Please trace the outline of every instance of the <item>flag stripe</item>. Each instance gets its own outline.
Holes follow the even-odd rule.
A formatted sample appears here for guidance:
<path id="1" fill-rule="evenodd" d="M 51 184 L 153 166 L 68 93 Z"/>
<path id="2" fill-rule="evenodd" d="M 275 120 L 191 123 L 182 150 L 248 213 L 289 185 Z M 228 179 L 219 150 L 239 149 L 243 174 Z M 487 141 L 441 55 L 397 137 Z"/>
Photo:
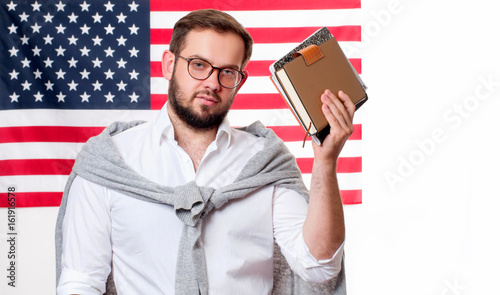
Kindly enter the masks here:
<path id="1" fill-rule="evenodd" d="M 337 0 L 333 1 L 317 0 L 310 0 L 306 1 L 298 0 L 286 0 L 264 1 L 209 1 L 203 0 L 175 1 L 154 0 L 150 1 L 150 11 L 190 11 L 196 9 L 206 9 L 210 8 L 229 11 L 238 10 L 289 10 L 312 9 L 352 9 L 361 8 L 361 0 Z"/>
<path id="2" fill-rule="evenodd" d="M 294 43 L 301 42 L 316 31 L 322 27 L 282 27 L 280 28 L 246 28 L 251 35 L 255 43 L 265 44 L 268 43 Z M 361 26 L 356 26 L 342 26 L 328 27 L 333 36 L 339 41 L 361 41 Z M 150 29 L 151 39 L 151 44 L 168 44 L 172 36 L 173 29 L 167 28 L 169 29 Z"/>
<path id="3" fill-rule="evenodd" d="M 4 127 L 0 128 L 0 143 L 25 142 L 86 142 L 91 137 L 99 134 L 104 128 L 102 127 L 83 127 L 61 126 L 28 126 L 24 127 Z"/>
<path id="4" fill-rule="evenodd" d="M 357 204 L 361 204 L 362 202 L 362 190 L 341 190 L 340 193 L 342 198 L 343 204 L 348 204 L 352 205 Z"/>
<path id="5" fill-rule="evenodd" d="M 16 208 L 31 207 L 50 207 L 59 206 L 61 202 L 62 196 L 62 192 L 15 192 L 16 202 Z M 7 199 L 7 195 L 4 193 L 5 196 L 1 198 L 0 203 L 0 207 L 8 207 Z"/>

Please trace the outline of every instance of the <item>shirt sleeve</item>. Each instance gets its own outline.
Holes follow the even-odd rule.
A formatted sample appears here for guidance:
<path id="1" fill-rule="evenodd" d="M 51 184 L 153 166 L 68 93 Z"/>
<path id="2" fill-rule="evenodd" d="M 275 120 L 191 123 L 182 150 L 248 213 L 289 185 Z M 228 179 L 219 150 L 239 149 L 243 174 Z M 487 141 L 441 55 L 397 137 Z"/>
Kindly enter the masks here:
<path id="1" fill-rule="evenodd" d="M 276 187 L 274 191 L 273 202 L 273 226 L 275 239 L 292 270 L 305 281 L 319 283 L 324 282 L 337 276 L 341 269 L 341 265 L 343 254 L 344 241 L 341 245 L 330 259 L 318 260 L 311 254 L 304 240 L 302 233 L 302 228 L 306 217 L 308 205 L 304 198 L 298 193 L 292 190 Z"/>
<path id="2" fill-rule="evenodd" d="M 56 294 L 101 294 L 105 292 L 106 281 L 111 269 L 111 221 L 107 189 L 101 186 L 88 181 L 80 177 L 75 177 L 69 192 L 67 205 L 62 227 L 63 238 L 62 245 L 62 270 Z"/>

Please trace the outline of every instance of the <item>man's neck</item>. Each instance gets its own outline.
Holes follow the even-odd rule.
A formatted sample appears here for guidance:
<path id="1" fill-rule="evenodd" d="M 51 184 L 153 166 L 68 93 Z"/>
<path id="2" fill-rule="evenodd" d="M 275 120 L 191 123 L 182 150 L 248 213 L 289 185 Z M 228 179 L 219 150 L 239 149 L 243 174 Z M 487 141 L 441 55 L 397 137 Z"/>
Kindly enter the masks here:
<path id="1" fill-rule="evenodd" d="M 167 107 L 168 113 L 174 129 L 175 139 L 180 147 L 189 155 L 193 163 L 196 172 L 209 145 L 215 140 L 218 131 L 218 127 L 215 127 L 207 129 L 197 129 L 188 125 L 177 116 L 174 111 Z"/>

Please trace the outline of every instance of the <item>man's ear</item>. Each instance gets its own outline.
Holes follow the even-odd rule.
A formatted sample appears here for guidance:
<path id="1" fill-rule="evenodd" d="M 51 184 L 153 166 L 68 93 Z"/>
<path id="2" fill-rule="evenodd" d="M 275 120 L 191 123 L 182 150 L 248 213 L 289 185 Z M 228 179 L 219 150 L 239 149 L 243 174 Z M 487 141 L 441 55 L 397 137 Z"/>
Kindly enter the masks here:
<path id="1" fill-rule="evenodd" d="M 245 83 L 249 76 L 249 72 L 247 71 L 243 71 L 244 75 L 244 77 L 240 84 L 238 86 L 236 90 L 237 93 L 243 85 Z"/>
<path id="2" fill-rule="evenodd" d="M 163 75 L 167 80 L 171 80 L 173 73 L 175 61 L 175 56 L 171 51 L 167 50 L 166 49 L 163 53 L 162 60 L 162 71 Z"/>

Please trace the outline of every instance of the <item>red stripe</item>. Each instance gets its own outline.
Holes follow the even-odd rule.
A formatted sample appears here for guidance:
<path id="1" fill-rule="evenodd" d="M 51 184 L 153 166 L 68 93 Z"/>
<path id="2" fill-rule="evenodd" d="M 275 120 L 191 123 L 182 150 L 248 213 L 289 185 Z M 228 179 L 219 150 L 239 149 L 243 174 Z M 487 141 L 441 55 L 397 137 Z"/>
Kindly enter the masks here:
<path id="1" fill-rule="evenodd" d="M 89 138 L 98 134 L 105 128 L 103 127 L 80 127 L 58 126 L 30 126 L 26 127 L 0 127 L 0 143 L 25 142 L 86 142 Z"/>
<path id="2" fill-rule="evenodd" d="M 15 192 L 13 197 L 15 198 L 15 208 L 26 207 L 56 207 L 60 206 L 61 201 L 63 193 L 61 192 Z M 7 200 L 7 195 L 8 194 L 4 193 L 0 199 L 0 208 L 5 208 L 9 207 Z"/>
<path id="3" fill-rule="evenodd" d="M 279 28 L 247 28 L 255 43 L 263 44 L 276 43 L 299 43 L 301 42 L 316 31 L 322 27 L 281 27 Z M 336 26 L 332 27 L 328 27 L 330 31 L 338 41 L 361 41 L 361 26 Z M 150 29 L 151 44 L 169 44 L 172 34 L 173 29 Z"/>
<path id="4" fill-rule="evenodd" d="M 251 60 L 248 64 L 245 70 L 249 72 L 250 77 L 261 76 L 271 76 L 269 69 L 270 65 L 275 61 L 265 60 L 261 60 L 253 61 Z M 161 62 L 157 61 L 151 63 L 151 77 L 163 77 L 161 65 Z M 354 58 L 349 60 L 359 74 L 361 74 L 361 58 Z"/>
<path id="5" fill-rule="evenodd" d="M 362 172 L 362 157 L 339 157 L 337 165 L 337 173 L 355 173 Z M 297 163 L 302 173 L 312 173 L 313 158 L 297 158 Z"/>
<path id="6" fill-rule="evenodd" d="M 348 205 L 361 204 L 362 202 L 362 190 L 341 190 L 340 192 L 342 200 L 344 205 Z"/>
<path id="7" fill-rule="evenodd" d="M 169 1 L 161 0 L 150 0 L 150 7 L 151 11 L 191 11 L 197 9 L 201 9 L 210 8 L 228 11 L 249 10 L 288 10 L 311 9 L 350 9 L 361 8 L 361 0 L 337 0 L 333 1 L 317 0 L 310 0 L 306 1 L 298 0 L 276 0 L 272 1 L 264 0 L 242 1 L 217 1 L 195 0 Z"/>
<path id="8" fill-rule="evenodd" d="M 0 161 L 0 176 L 25 175 L 69 175 L 71 171 L 74 164 L 74 159 L 27 159 L 25 160 L 4 160 Z"/>
<path id="9" fill-rule="evenodd" d="M 294 141 L 302 141 L 305 135 L 305 132 L 302 127 L 298 126 L 267 126 L 271 129 L 285 142 Z M 349 140 L 361 140 L 361 136 L 362 124 L 354 124 L 354 131 L 349 138 Z M 308 136 L 307 141 L 312 140 Z"/>

